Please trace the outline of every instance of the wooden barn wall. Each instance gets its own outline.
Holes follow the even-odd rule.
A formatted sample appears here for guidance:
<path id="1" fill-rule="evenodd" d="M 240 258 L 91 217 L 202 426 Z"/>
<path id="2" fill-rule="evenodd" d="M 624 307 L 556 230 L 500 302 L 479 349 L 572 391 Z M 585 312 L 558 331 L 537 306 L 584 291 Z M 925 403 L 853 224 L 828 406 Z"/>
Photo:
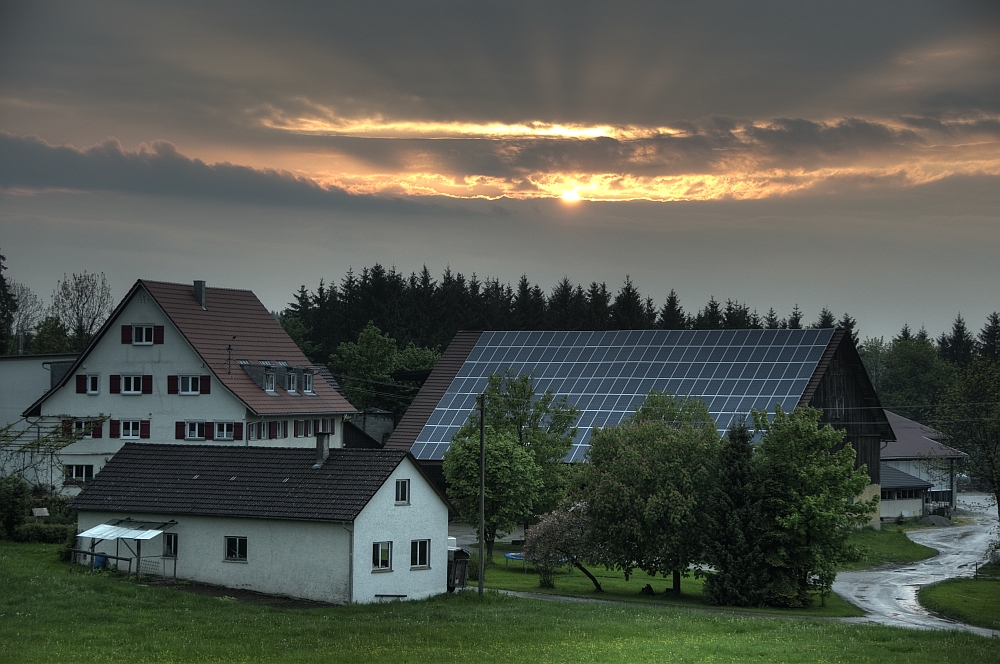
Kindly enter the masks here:
<path id="1" fill-rule="evenodd" d="M 847 341 L 839 345 L 809 405 L 823 410 L 820 425 L 829 424 L 836 429 L 846 431 L 846 441 L 851 443 L 856 453 L 855 468 L 865 465 L 872 484 L 881 484 L 879 477 L 882 412 L 875 398 L 864 387 L 865 370 L 857 353 Z"/>

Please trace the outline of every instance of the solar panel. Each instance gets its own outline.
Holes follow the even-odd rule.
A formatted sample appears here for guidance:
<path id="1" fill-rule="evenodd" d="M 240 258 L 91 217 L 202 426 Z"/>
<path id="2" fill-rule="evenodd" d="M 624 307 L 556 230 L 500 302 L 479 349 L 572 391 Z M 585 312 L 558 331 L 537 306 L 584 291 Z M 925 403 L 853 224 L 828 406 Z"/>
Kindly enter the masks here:
<path id="1" fill-rule="evenodd" d="M 579 432 L 565 461 L 584 461 L 592 428 L 618 425 L 651 389 L 704 398 L 722 435 L 734 420 L 748 416 L 751 408 L 772 410 L 777 402 L 788 412 L 796 406 L 835 330 L 829 329 L 814 330 L 648 330 L 589 332 L 484 332 L 410 449 L 419 460 L 441 460 L 452 438 L 476 406 L 476 396 L 485 388 L 489 373 L 502 373 L 508 366 L 514 374 L 533 374 L 536 393 L 541 394 L 548 388 L 580 408 Z"/>

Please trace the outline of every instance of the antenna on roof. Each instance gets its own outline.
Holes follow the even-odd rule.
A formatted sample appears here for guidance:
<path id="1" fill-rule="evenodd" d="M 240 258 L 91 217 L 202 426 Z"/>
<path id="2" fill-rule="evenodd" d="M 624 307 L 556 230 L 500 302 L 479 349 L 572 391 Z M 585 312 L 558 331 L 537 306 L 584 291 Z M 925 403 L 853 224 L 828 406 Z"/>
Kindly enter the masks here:
<path id="1" fill-rule="evenodd" d="M 227 361 L 226 359 L 227 367 L 227 374 L 231 375 L 231 371 L 232 353 L 234 349 L 230 343 L 227 347 Z M 236 338 L 234 335 L 233 339 L 235 340 Z"/>

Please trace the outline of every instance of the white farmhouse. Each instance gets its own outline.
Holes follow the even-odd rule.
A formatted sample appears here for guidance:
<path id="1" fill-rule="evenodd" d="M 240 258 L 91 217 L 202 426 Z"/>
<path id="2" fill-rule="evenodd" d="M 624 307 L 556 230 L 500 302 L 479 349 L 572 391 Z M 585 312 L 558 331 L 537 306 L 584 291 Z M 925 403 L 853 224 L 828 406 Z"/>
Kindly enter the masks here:
<path id="1" fill-rule="evenodd" d="M 322 375 L 323 368 L 312 364 L 251 291 L 206 287 L 202 280 L 190 285 L 138 280 L 91 343 L 53 388 L 22 413 L 39 426 L 61 426 L 65 434 L 82 435 L 82 439 L 64 448 L 55 462 L 63 467 L 56 488 L 73 495 L 94 477 L 125 442 L 214 444 L 222 446 L 315 447 L 319 439 L 333 448 L 343 447 L 343 416 L 356 411 Z"/>
<path id="2" fill-rule="evenodd" d="M 406 451 L 326 448 L 321 442 L 315 452 L 308 449 L 127 443 L 69 505 L 79 511 L 80 546 L 113 557 L 122 567 L 212 584 L 332 603 L 366 603 L 394 599 L 420 599 L 447 591 L 449 503 Z"/>

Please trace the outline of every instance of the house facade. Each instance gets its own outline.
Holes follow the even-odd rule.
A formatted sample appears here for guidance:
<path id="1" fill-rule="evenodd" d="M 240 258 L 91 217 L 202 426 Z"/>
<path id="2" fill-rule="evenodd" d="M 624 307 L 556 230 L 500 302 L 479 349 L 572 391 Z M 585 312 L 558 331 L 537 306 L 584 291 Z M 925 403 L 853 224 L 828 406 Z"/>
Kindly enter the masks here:
<path id="1" fill-rule="evenodd" d="M 62 449 L 58 459 L 63 471 L 56 487 L 72 495 L 95 477 L 107 460 L 127 442 L 303 447 L 314 448 L 319 437 L 335 448 L 343 446 L 343 419 L 356 410 L 327 382 L 251 291 L 206 287 L 203 281 L 189 285 L 138 280 L 90 344 L 56 385 L 22 413 L 38 427 L 59 427 L 73 442 Z"/>
<path id="2" fill-rule="evenodd" d="M 882 464 L 881 473 L 882 480 L 881 489 L 881 499 L 879 505 L 880 517 L 884 520 L 918 517 L 924 516 L 926 495 L 932 484 L 927 481 L 906 473 L 886 464 Z"/>
<path id="3" fill-rule="evenodd" d="M 308 449 L 190 445 L 126 444 L 70 505 L 79 512 L 80 548 L 128 560 L 134 570 L 217 585 L 337 604 L 423 598 L 446 592 L 448 503 L 407 453 L 380 450 L 332 449 L 325 458 Z M 150 530 L 134 540 L 135 532 L 125 532 L 125 539 L 105 536 L 109 528 L 125 524 L 142 524 Z"/>

